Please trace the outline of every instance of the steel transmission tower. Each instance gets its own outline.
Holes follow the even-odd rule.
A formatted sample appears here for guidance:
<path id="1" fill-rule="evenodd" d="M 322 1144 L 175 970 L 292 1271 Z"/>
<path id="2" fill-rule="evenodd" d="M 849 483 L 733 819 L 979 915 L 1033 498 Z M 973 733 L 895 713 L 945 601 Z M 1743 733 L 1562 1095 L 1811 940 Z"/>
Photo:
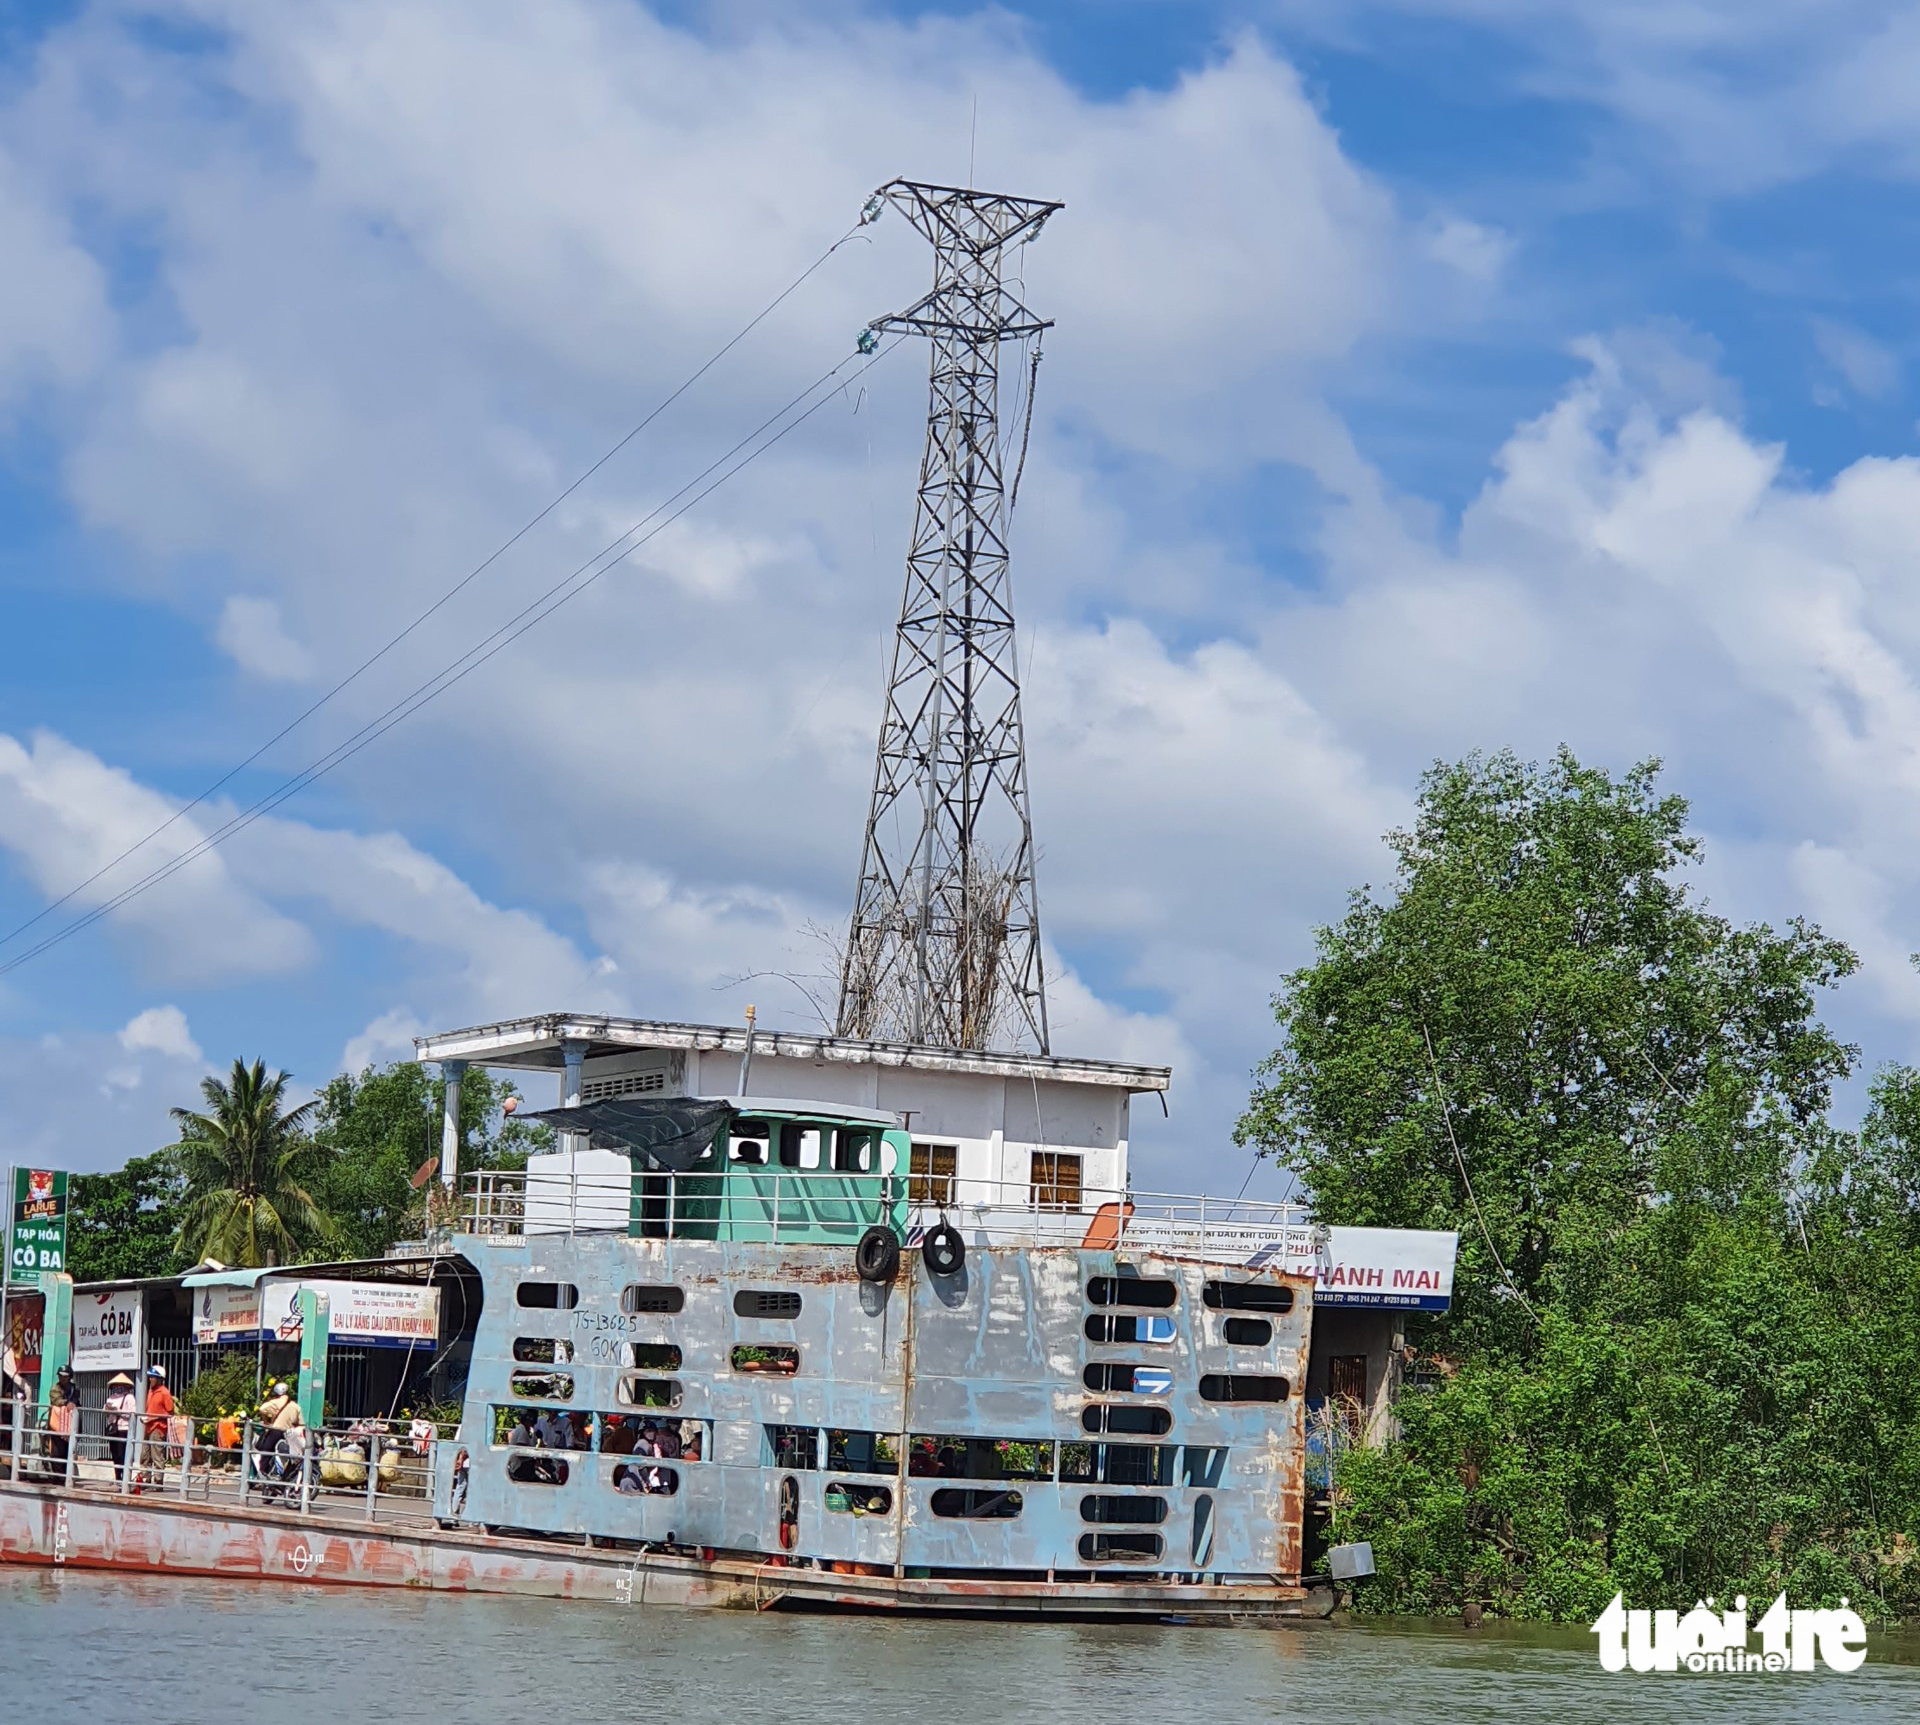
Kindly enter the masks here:
<path id="1" fill-rule="evenodd" d="M 934 247 L 933 289 L 909 310 L 876 320 L 862 347 L 888 331 L 925 334 L 932 346 L 928 428 L 856 901 L 843 960 L 837 1028 L 841 1034 L 964 1048 L 1050 1047 L 1006 534 L 1009 508 L 997 428 L 1001 344 L 1047 329 L 1002 284 L 1002 265 L 1009 248 L 1032 240 L 1060 203 L 896 180 L 879 191 L 867 209 L 897 208 Z"/>

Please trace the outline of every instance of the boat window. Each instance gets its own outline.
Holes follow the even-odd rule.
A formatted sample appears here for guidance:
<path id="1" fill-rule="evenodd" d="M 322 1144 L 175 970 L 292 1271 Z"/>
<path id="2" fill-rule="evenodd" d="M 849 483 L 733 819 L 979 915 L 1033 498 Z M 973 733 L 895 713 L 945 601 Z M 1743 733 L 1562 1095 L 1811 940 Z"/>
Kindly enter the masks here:
<path id="1" fill-rule="evenodd" d="M 1035 1151 L 1032 1156 L 1031 1190 L 1033 1206 L 1040 1209 L 1074 1210 L 1082 1206 L 1082 1157 L 1079 1153 Z"/>
<path id="2" fill-rule="evenodd" d="M 1104 1307 L 1119 1306 L 1162 1309 L 1174 1306 L 1177 1299 L 1177 1286 L 1172 1280 L 1122 1275 L 1093 1277 L 1088 1283 L 1088 1299 L 1093 1305 Z"/>
<path id="3" fill-rule="evenodd" d="M 832 1481 L 826 1488 L 823 1500 L 828 1512 L 873 1515 L 884 1515 L 892 1512 L 893 1494 L 888 1488 L 847 1481 Z"/>
<path id="4" fill-rule="evenodd" d="M 1165 1499 L 1152 1496 L 1089 1494 L 1081 1498 L 1080 1509 L 1082 1521 L 1107 1524 L 1157 1525 L 1165 1521 L 1168 1507 Z"/>
<path id="5" fill-rule="evenodd" d="M 710 1421 L 661 1419 L 651 1415 L 610 1413 L 599 1415 L 601 1432 L 600 1451 L 608 1455 L 662 1455 L 681 1462 L 700 1462 L 711 1453 Z"/>
<path id="6" fill-rule="evenodd" d="M 1223 1447 L 1202 1447 L 1190 1446 L 1183 1449 L 1181 1464 L 1181 1484 L 1191 1487 L 1218 1487 L 1224 1482 L 1228 1450 Z"/>
<path id="7" fill-rule="evenodd" d="M 815 1469 L 819 1467 L 820 1429 L 811 1427 L 771 1425 L 764 1428 L 768 1446 L 764 1464 L 787 1469 Z"/>
<path id="8" fill-rule="evenodd" d="M 519 1337 L 513 1341 L 512 1357 L 516 1362 L 546 1364 L 567 1364 L 573 1360 L 573 1343 L 563 1339 L 535 1337 Z"/>
<path id="9" fill-rule="evenodd" d="M 1089 1341 L 1105 1345 L 1146 1343 L 1157 1344 L 1172 1344 L 1176 1339 L 1175 1321 L 1169 1317 L 1113 1313 L 1092 1315 L 1085 1321 L 1084 1332 Z"/>
<path id="10" fill-rule="evenodd" d="M 833 1166 L 836 1171 L 850 1173 L 869 1173 L 874 1170 L 875 1148 L 878 1136 L 873 1130 L 842 1127 L 835 1130 L 834 1139 Z"/>
<path id="11" fill-rule="evenodd" d="M 516 1301 L 520 1307 L 530 1309 L 554 1309 L 566 1311 L 573 1310 L 578 1303 L 578 1289 L 572 1284 L 547 1281 L 521 1282 L 516 1291 Z"/>
<path id="12" fill-rule="evenodd" d="M 1203 1290 L 1203 1302 L 1209 1309 L 1284 1314 L 1293 1310 L 1294 1294 L 1292 1288 L 1276 1283 L 1209 1280 Z"/>
<path id="13" fill-rule="evenodd" d="M 739 1345 L 732 1349 L 730 1359 L 732 1369 L 739 1372 L 789 1376 L 796 1374 L 799 1366 L 799 1351 L 796 1347 L 784 1345 L 767 1346 Z"/>
<path id="14" fill-rule="evenodd" d="M 946 1207 L 954 1204 L 957 1169 L 957 1145 L 916 1142 L 910 1145 L 908 1195 L 909 1203 Z"/>
<path id="15" fill-rule="evenodd" d="M 1042 1480 L 1052 1478 L 1055 1447 L 1051 1441 L 969 1436 L 916 1434 L 909 1442 L 909 1473 L 915 1476 L 989 1480 L 1007 1479 Z"/>
<path id="16" fill-rule="evenodd" d="M 493 1445 L 557 1450 L 592 1450 L 594 1442 L 594 1416 L 589 1413 L 557 1407 L 530 1407 L 496 1404 L 491 1408 Z M 516 1430 L 520 1430 L 520 1442 L 516 1445 L 513 1441 Z"/>
<path id="17" fill-rule="evenodd" d="M 729 1154 L 733 1162 L 751 1165 L 766 1165 L 769 1159 L 768 1145 L 770 1136 L 770 1124 L 765 1121 L 740 1120 L 735 1122 L 731 1135 Z"/>
<path id="18" fill-rule="evenodd" d="M 893 1435 L 857 1430 L 829 1429 L 827 1433 L 827 1467 L 836 1471 L 879 1474 L 898 1474 L 900 1445 Z"/>
<path id="19" fill-rule="evenodd" d="M 1172 1417 L 1170 1411 L 1164 1407 L 1121 1404 L 1095 1404 L 1084 1409 L 1082 1415 L 1083 1429 L 1091 1433 L 1113 1433 L 1156 1436 L 1163 1435 L 1171 1429 Z"/>
<path id="20" fill-rule="evenodd" d="M 671 1496 L 677 1494 L 680 1482 L 677 1470 L 655 1462 L 636 1461 L 619 1463 L 613 1468 L 609 1482 L 614 1490 L 625 1495 Z"/>
<path id="21" fill-rule="evenodd" d="M 621 1299 L 621 1309 L 624 1314 L 676 1314 L 683 1310 L 685 1301 L 684 1291 L 680 1287 L 665 1285 L 634 1284 L 625 1286 Z"/>
<path id="22" fill-rule="evenodd" d="M 509 1481 L 518 1484 L 557 1486 L 566 1484 L 569 1474 L 569 1464 L 565 1459 L 547 1452 L 528 1452 L 523 1450 L 509 1454 L 505 1473 Z"/>
<path id="23" fill-rule="evenodd" d="M 1261 1318 L 1234 1317 L 1225 1319 L 1223 1325 L 1224 1340 L 1230 1345 L 1264 1346 L 1270 1343 L 1273 1337 L 1273 1326 L 1270 1320 Z"/>
<path id="24" fill-rule="evenodd" d="M 1081 1559 L 1089 1564 L 1146 1562 L 1159 1558 L 1164 1551 L 1164 1541 L 1159 1534 L 1101 1532 L 1084 1534 L 1078 1543 Z"/>
<path id="25" fill-rule="evenodd" d="M 787 1120 L 778 1125 L 779 1163 L 783 1168 L 809 1170 L 818 1169 L 822 1163 L 822 1128 Z"/>
<path id="26" fill-rule="evenodd" d="M 1013 1519 L 1021 1513 L 1023 1503 L 1022 1494 L 1016 1491 L 987 1488 L 944 1488 L 931 1493 L 930 1506 L 935 1517 L 961 1519 Z"/>
<path id="27" fill-rule="evenodd" d="M 800 1293 L 784 1290 L 742 1289 L 734 1295 L 734 1312 L 739 1317 L 783 1319 L 798 1318 L 802 1308 L 802 1299 Z"/>
<path id="28" fill-rule="evenodd" d="M 1172 1386 L 1172 1374 L 1164 1369 L 1121 1363 L 1094 1363 L 1083 1370 L 1083 1382 L 1088 1389 L 1097 1393 L 1119 1393 L 1161 1395 L 1170 1393 Z"/>
<path id="29" fill-rule="evenodd" d="M 682 1396 L 682 1384 L 676 1379 L 634 1375 L 620 1377 L 616 1399 L 624 1406 L 647 1408 L 672 1408 L 679 1406 Z"/>
<path id="30" fill-rule="evenodd" d="M 1170 1445 L 1074 1442 L 1061 1445 L 1061 1481 L 1123 1485 L 1170 1486 L 1174 1481 L 1179 1448 Z"/>
<path id="31" fill-rule="evenodd" d="M 559 1372 L 513 1371 L 510 1380 L 510 1391 L 516 1396 L 537 1400 L 570 1400 L 573 1394 L 574 1380 L 572 1374 Z"/>
<path id="32" fill-rule="evenodd" d="M 657 1343 L 626 1343 L 621 1346 L 621 1366 L 638 1371 L 669 1372 L 677 1370 L 682 1366 L 683 1353 L 677 1345 Z"/>
<path id="33" fill-rule="evenodd" d="M 1208 1374 L 1201 1378 L 1198 1390 L 1203 1400 L 1219 1403 L 1277 1403 L 1287 1399 L 1290 1387 L 1287 1378 L 1275 1376 L 1262 1376 Z"/>

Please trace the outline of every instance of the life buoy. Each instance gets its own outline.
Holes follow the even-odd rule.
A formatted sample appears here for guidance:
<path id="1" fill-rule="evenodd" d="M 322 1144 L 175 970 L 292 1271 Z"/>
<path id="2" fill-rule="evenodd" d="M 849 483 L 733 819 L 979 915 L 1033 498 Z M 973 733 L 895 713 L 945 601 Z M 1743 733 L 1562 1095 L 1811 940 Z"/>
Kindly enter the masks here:
<path id="1" fill-rule="evenodd" d="M 861 1280 L 871 1283 L 891 1283 L 897 1274 L 900 1257 L 900 1244 L 892 1229 L 883 1224 L 876 1224 L 865 1231 L 856 1248 L 856 1267 Z"/>
<path id="2" fill-rule="evenodd" d="M 922 1244 L 923 1262 L 931 1274 L 944 1277 L 955 1275 L 964 1267 L 966 1255 L 964 1239 L 956 1227 L 944 1221 L 927 1233 Z"/>

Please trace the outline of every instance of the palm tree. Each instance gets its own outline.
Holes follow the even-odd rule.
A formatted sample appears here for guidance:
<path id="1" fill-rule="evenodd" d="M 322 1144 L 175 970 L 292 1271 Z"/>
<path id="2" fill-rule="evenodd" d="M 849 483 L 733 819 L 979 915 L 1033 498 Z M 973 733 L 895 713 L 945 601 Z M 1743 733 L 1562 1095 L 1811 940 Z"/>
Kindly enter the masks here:
<path id="1" fill-rule="evenodd" d="M 236 1058 L 229 1079 L 205 1078 L 201 1087 L 208 1106 L 205 1114 L 178 1107 L 169 1110 L 179 1129 L 179 1142 L 171 1149 L 187 1185 L 178 1248 L 193 1261 L 214 1258 L 231 1265 L 255 1267 L 294 1260 L 303 1243 L 316 1239 L 328 1224 L 304 1183 L 329 1152 L 315 1144 L 305 1129 L 316 1102 L 282 1112 L 289 1075 L 280 1071 L 269 1076 L 258 1058 L 250 1067 Z"/>

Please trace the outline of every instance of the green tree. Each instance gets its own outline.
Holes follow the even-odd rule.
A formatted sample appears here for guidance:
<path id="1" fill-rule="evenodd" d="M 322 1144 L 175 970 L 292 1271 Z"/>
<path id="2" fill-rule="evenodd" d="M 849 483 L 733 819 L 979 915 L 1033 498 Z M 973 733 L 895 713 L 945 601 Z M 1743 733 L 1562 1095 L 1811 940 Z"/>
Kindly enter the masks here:
<path id="1" fill-rule="evenodd" d="M 417 1171 L 440 1152 L 444 1086 L 417 1062 L 402 1062 L 334 1077 L 318 1096 L 313 1135 L 334 1152 L 314 1182 L 315 1199 L 330 1219 L 324 1246 L 330 1256 L 346 1258 L 379 1257 L 400 1240 L 419 1237 L 425 1225 L 425 1197 L 410 1184 Z M 501 1104 L 519 1094 L 510 1083 L 478 1068 L 468 1071 L 461 1086 L 462 1172 L 522 1168 L 529 1152 L 549 1146 L 551 1129 L 507 1116 Z"/>
<path id="2" fill-rule="evenodd" d="M 1816 1149 L 1833 1082 L 1850 1071 L 1855 1055 L 1814 1017 L 1815 995 L 1856 968 L 1854 953 L 1809 925 L 1738 927 L 1707 910 L 1682 876 L 1699 854 L 1683 798 L 1660 792 L 1653 761 L 1615 778 L 1562 751 L 1544 767 L 1505 753 L 1434 767 L 1424 778 L 1413 828 L 1388 835 L 1398 868 L 1391 897 L 1355 892 L 1343 921 L 1318 931 L 1315 961 L 1287 977 L 1273 1004 L 1283 1040 L 1263 1069 L 1238 1134 L 1295 1172 L 1326 1222 L 1461 1230 L 1458 1323 L 1527 1346 L 1534 1327 L 1523 1311 L 1599 1275 L 1620 1231 L 1659 1195 L 1683 1189 L 1724 1204 L 1751 1190 L 1783 1197 L 1795 1167 Z"/>
<path id="3" fill-rule="evenodd" d="M 167 1153 L 132 1159 L 118 1172 L 74 1176 L 70 1187 L 68 1270 L 80 1282 L 177 1274 L 192 1261 L 181 1256 L 178 1243 L 185 1186 L 174 1157 Z"/>
<path id="4" fill-rule="evenodd" d="M 179 1141 L 167 1154 L 177 1158 L 185 1189 L 178 1239 L 180 1250 L 191 1259 L 215 1258 L 232 1265 L 253 1266 L 296 1261 L 303 1247 L 324 1237 L 328 1221 L 308 1188 L 329 1157 L 306 1131 L 315 1102 L 284 1108 L 289 1077 L 284 1071 L 268 1075 L 260 1059 L 249 1066 L 237 1058 L 228 1079 L 204 1078 L 205 1114 L 178 1107 L 169 1110 L 179 1129 Z"/>

